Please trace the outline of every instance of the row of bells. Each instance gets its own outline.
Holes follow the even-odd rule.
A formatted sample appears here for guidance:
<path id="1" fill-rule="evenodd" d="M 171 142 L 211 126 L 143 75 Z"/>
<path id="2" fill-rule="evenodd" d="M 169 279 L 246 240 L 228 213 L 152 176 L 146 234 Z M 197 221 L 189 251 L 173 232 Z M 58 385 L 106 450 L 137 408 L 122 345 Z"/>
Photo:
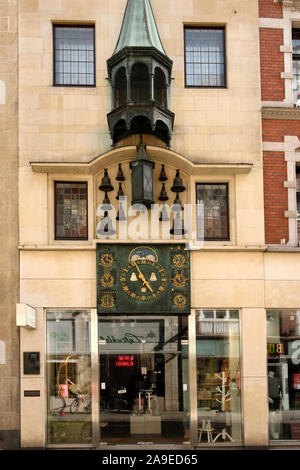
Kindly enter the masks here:
<path id="1" fill-rule="evenodd" d="M 111 235 L 116 233 L 115 229 L 113 228 L 111 220 L 107 212 L 111 209 L 110 201 L 107 193 L 114 190 L 107 169 L 105 169 L 99 189 L 105 193 L 105 195 L 101 209 L 105 211 L 98 232 L 102 235 Z M 170 191 L 176 193 L 173 209 L 176 213 L 170 233 L 174 235 L 180 235 L 186 233 L 182 219 L 179 213 L 183 208 L 178 194 L 185 191 L 185 187 L 180 176 L 180 171 L 178 168 Z M 164 164 L 162 164 L 159 180 L 162 182 L 162 188 L 160 193 L 159 200 L 163 202 L 169 200 L 165 187 L 165 183 L 168 179 L 165 170 Z M 122 183 L 125 179 L 120 162 L 119 162 L 116 179 L 119 183 L 119 189 L 116 198 L 118 201 L 124 194 L 122 187 Z M 164 203 L 159 220 L 163 222 L 169 220 L 169 214 Z M 116 219 L 123 222 L 126 218 L 121 201 Z"/>

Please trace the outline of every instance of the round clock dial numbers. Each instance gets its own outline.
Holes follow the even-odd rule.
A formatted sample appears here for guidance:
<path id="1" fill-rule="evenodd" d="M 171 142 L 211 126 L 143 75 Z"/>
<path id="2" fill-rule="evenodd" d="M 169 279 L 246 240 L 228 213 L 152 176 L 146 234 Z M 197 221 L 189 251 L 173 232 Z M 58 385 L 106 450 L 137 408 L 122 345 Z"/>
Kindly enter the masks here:
<path id="1" fill-rule="evenodd" d="M 121 289 L 133 300 L 144 302 L 153 301 L 157 299 L 166 289 L 168 281 L 166 271 L 160 264 L 144 259 L 133 261 L 121 269 L 120 282 Z"/>

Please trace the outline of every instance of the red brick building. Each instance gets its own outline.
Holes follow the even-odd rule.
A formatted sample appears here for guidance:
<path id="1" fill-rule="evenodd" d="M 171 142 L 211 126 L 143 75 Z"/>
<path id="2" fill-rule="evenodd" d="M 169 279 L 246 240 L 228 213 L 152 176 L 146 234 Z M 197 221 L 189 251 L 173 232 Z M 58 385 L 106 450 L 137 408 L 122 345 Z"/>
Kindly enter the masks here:
<path id="1" fill-rule="evenodd" d="M 299 109 L 300 83 L 300 2 L 296 0 L 259 0 L 261 64 L 262 133 L 263 149 L 264 181 L 265 223 L 265 239 L 267 245 L 285 245 L 296 248 L 299 244 L 299 229 L 300 153 L 300 113 Z"/>

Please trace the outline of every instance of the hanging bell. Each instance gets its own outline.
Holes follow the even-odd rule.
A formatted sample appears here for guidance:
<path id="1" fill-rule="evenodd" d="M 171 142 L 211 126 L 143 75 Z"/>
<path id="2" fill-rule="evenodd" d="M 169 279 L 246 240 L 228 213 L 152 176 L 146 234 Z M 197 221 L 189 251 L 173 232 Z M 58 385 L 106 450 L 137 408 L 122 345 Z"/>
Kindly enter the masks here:
<path id="1" fill-rule="evenodd" d="M 116 178 L 117 181 L 124 181 L 125 179 L 125 178 L 122 171 L 121 165 L 120 163 L 118 164 L 119 166 Z"/>
<path id="2" fill-rule="evenodd" d="M 170 231 L 170 234 L 175 235 L 182 235 L 188 232 L 185 230 L 183 220 L 178 211 L 173 221 L 173 225 Z"/>
<path id="3" fill-rule="evenodd" d="M 162 164 L 161 173 L 160 171 L 159 181 L 167 181 L 168 178 L 167 177 L 164 167 L 166 165 Z"/>
<path id="4" fill-rule="evenodd" d="M 120 203 L 119 210 L 117 215 L 116 220 L 120 221 L 124 221 L 126 220 L 126 216 L 123 208 L 122 203 Z"/>
<path id="5" fill-rule="evenodd" d="M 115 229 L 113 227 L 111 219 L 109 216 L 107 211 L 105 211 L 103 218 L 101 221 L 99 229 L 97 231 L 98 234 L 103 236 L 106 235 L 112 235 L 116 233 Z"/>
<path id="6" fill-rule="evenodd" d="M 183 207 L 180 199 L 178 193 L 177 193 L 173 203 L 172 210 L 175 212 L 184 210 L 183 209 Z"/>
<path id="7" fill-rule="evenodd" d="M 104 175 L 102 179 L 101 184 L 99 187 L 99 190 L 103 191 L 108 192 L 112 191 L 114 189 L 112 185 L 108 174 L 108 170 L 106 168 L 104 171 Z"/>
<path id="8" fill-rule="evenodd" d="M 112 210 L 112 206 L 108 197 L 107 192 L 105 192 L 105 196 L 103 200 L 103 202 L 101 206 L 101 209 L 105 211 L 109 211 Z"/>
<path id="9" fill-rule="evenodd" d="M 167 209 L 166 208 L 166 204 L 163 204 L 163 205 L 160 217 L 159 216 L 159 221 L 163 222 L 168 221 L 170 220 Z"/>
<path id="10" fill-rule="evenodd" d="M 160 201 L 167 201 L 169 198 L 165 189 L 165 183 L 162 183 L 162 187 L 159 198 Z"/>
<path id="11" fill-rule="evenodd" d="M 124 193 L 122 187 L 122 183 L 119 183 L 119 189 L 117 194 L 116 199 L 119 200 L 120 196 L 124 196 Z"/>
<path id="12" fill-rule="evenodd" d="M 186 188 L 185 187 L 182 182 L 182 180 L 180 176 L 179 169 L 176 170 L 176 175 L 173 181 L 173 186 L 171 187 L 171 191 L 177 193 L 185 191 Z"/>

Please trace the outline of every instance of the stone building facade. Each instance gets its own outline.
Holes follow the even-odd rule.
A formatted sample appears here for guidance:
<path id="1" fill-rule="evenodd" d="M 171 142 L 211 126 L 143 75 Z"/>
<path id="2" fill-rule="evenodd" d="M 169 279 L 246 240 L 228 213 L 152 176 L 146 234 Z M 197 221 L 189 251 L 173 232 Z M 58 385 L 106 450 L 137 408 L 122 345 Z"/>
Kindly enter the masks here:
<path id="1" fill-rule="evenodd" d="M 23 0 L 19 6 L 19 221 L 20 293 L 17 323 L 20 329 L 20 426 L 22 447 L 90 446 L 100 448 L 133 445 L 192 447 L 211 446 L 268 446 L 286 442 L 297 443 L 299 310 L 300 267 L 298 262 L 296 201 L 297 145 L 297 108 L 293 106 L 290 17 L 297 27 L 298 1 L 213 0 L 209 2 L 170 0 L 114 0 L 109 2 L 56 0 Z M 144 202 L 136 222 L 132 207 L 122 218 L 121 205 Z M 189 216 L 190 228 L 184 234 L 174 221 Z M 167 205 L 159 207 L 156 219 L 150 203 Z"/>
<path id="2" fill-rule="evenodd" d="M 0 237 L 1 249 L 0 274 L 0 316 L 1 320 L 0 339 L 0 372 L 1 394 L 0 425 L 0 448 L 15 447 L 19 446 L 20 413 L 19 402 L 19 333 L 15 320 L 15 310 L 19 295 L 18 230 L 18 1 L 4 1 L 0 2 L 0 30 L 1 40 L 0 63 L 0 88 L 1 140 L 0 144 L 1 154 L 0 166 L 1 170 L 1 199 L 0 203 L 1 223 Z"/>

